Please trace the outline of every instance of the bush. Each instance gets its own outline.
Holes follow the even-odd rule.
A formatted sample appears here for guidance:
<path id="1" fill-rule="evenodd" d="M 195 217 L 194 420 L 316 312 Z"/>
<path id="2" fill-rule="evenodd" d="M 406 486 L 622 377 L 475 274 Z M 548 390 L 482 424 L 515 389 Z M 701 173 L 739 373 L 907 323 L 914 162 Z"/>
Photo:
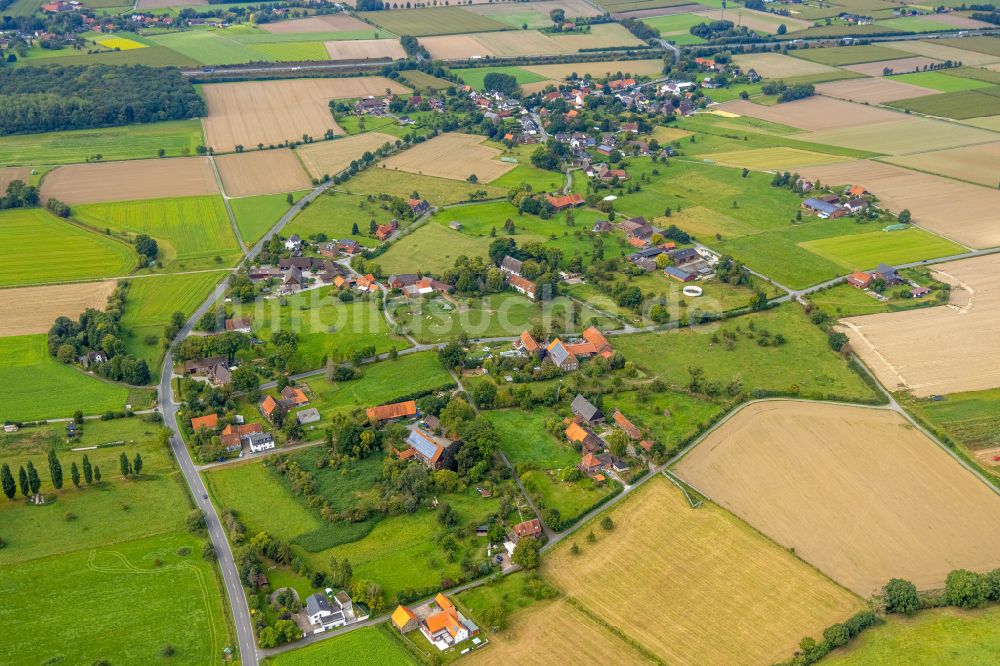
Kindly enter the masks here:
<path id="1" fill-rule="evenodd" d="M 920 609 L 921 603 L 915 586 L 907 580 L 893 578 L 883 588 L 883 594 L 886 613 L 910 615 Z"/>
<path id="2" fill-rule="evenodd" d="M 960 568 L 949 573 L 946 580 L 946 596 L 948 603 L 961 608 L 976 608 L 984 606 L 991 596 L 991 584 L 986 575 L 976 573 Z"/>

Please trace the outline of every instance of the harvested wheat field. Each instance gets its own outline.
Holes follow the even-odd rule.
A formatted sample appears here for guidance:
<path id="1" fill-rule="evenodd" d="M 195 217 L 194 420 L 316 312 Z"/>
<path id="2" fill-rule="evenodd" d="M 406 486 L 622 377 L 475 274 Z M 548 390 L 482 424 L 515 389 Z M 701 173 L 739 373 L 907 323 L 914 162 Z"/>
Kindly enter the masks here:
<path id="1" fill-rule="evenodd" d="M 519 15 L 529 12 L 535 12 L 547 18 L 552 10 L 560 9 L 564 11 L 566 18 L 587 17 L 601 16 L 601 12 L 584 0 L 538 0 L 530 2 L 530 4 L 517 2 L 511 3 L 483 3 L 463 7 L 468 11 L 494 18 L 498 16 Z"/>
<path id="2" fill-rule="evenodd" d="M 552 55 L 572 52 L 574 50 L 537 31 L 510 31 L 434 36 L 420 38 L 420 42 L 430 53 L 433 59 L 465 59 L 477 56 Z"/>
<path id="3" fill-rule="evenodd" d="M 716 109 L 812 131 L 849 128 L 898 119 L 903 116 L 895 112 L 824 97 L 815 96 L 804 99 L 770 106 L 761 105 L 750 101 L 737 100 L 718 105 Z"/>
<path id="4" fill-rule="evenodd" d="M 884 158 L 889 162 L 920 171 L 924 171 L 961 180 L 971 181 L 993 188 L 1000 182 L 1000 141 L 997 142 L 890 158 Z"/>
<path id="5" fill-rule="evenodd" d="M 615 74 L 619 71 L 633 75 L 659 75 L 663 69 L 663 60 L 655 60 L 642 60 L 568 63 L 526 66 L 519 67 L 536 74 L 554 79 L 563 79 L 575 72 L 580 78 L 588 74 L 596 78 L 602 79 Z"/>
<path id="6" fill-rule="evenodd" d="M 389 158 L 383 162 L 386 168 L 419 174 L 464 181 L 471 175 L 475 173 L 479 182 L 488 183 L 513 169 L 517 165 L 497 160 L 502 151 L 482 144 L 485 137 L 458 133 L 445 133 Z"/>
<path id="7" fill-rule="evenodd" d="M 1000 115 L 995 115 L 993 116 L 989 116 L 976 118 L 964 119 L 960 121 L 963 124 L 990 130 L 1000 132 Z"/>
<path id="8" fill-rule="evenodd" d="M 261 24 L 257 27 L 273 34 L 293 34 L 317 32 L 368 31 L 372 32 L 379 31 L 384 32 L 345 13 L 318 15 L 305 18 Z"/>
<path id="9" fill-rule="evenodd" d="M 966 29 L 987 29 L 996 28 L 992 24 L 977 20 L 964 16 L 952 13 L 944 14 L 936 14 L 932 13 L 923 17 L 927 20 L 949 26 Z"/>
<path id="10" fill-rule="evenodd" d="M 114 279 L 105 281 L 45 286 L 35 286 L 0 290 L 0 309 L 5 313 L 0 323 L 0 337 L 46 333 L 51 328 L 54 320 L 62 315 L 75 319 L 87 308 L 102 310 L 107 306 L 107 299 L 118 284 Z"/>
<path id="11" fill-rule="evenodd" d="M 592 24 L 590 31 L 585 33 L 555 33 L 552 38 L 564 51 L 580 51 L 586 49 L 608 48 L 613 47 L 642 46 L 643 42 L 621 25 L 616 23 Z M 514 51 L 507 55 L 522 55 L 520 51 Z"/>
<path id="12" fill-rule="evenodd" d="M 323 44 L 331 60 L 358 60 L 381 59 L 389 58 L 394 60 L 405 58 L 406 54 L 400 42 L 394 39 L 367 39 L 363 40 L 350 40 L 328 41 Z"/>
<path id="13" fill-rule="evenodd" d="M 739 151 L 712 153 L 710 158 L 716 163 L 730 166 L 745 167 L 757 170 L 783 170 L 794 171 L 804 166 L 854 161 L 852 158 L 785 147 L 754 149 Z"/>
<path id="14" fill-rule="evenodd" d="M 219 171 L 226 194 L 231 197 L 238 197 L 288 192 L 311 188 L 311 182 L 295 154 L 289 149 L 277 149 L 229 154 L 214 158 Z"/>
<path id="15" fill-rule="evenodd" d="M 985 572 L 1000 565 L 1000 497 L 895 411 L 819 403 L 778 400 L 747 405 L 698 445 L 677 467 L 678 475 L 837 581 L 861 595 L 868 596 L 894 576 L 909 579 L 920 589 L 942 588 L 947 573 L 959 567 Z"/>
<path id="16" fill-rule="evenodd" d="M 185 158 L 135 160 L 115 162 L 77 164 L 58 167 L 47 174 L 43 181 L 41 192 L 42 199 L 55 198 L 69 204 L 78 204 L 217 194 L 219 189 L 208 158 L 202 157 Z"/>
<path id="17" fill-rule="evenodd" d="M 894 313 L 884 313 L 844 319 L 841 327 L 850 337 L 852 350 L 870 367 L 883 384 L 892 389 L 901 388 L 909 390 L 918 397 L 1000 387 L 1000 363 L 996 354 L 1000 346 L 1000 255 L 989 255 L 940 264 L 932 269 L 937 279 L 953 285 L 950 304 L 944 306 Z"/>
<path id="18" fill-rule="evenodd" d="M 930 40 L 915 40 L 913 41 L 901 41 L 892 43 L 892 48 L 936 59 L 942 61 L 946 60 L 961 61 L 964 66 L 974 66 L 1000 62 L 1000 57 L 968 50 L 934 42 Z"/>
<path id="19" fill-rule="evenodd" d="M 582 552 L 575 556 L 565 541 L 543 559 L 543 575 L 589 612 L 611 623 L 630 639 L 670 664 L 770 664 L 791 656 L 803 635 L 819 635 L 826 626 L 843 620 L 864 606 L 860 600 L 711 502 L 692 510 L 680 490 L 658 475 L 608 513 L 616 524 L 610 534 L 596 520 L 568 541 L 577 543 Z M 598 541 L 591 545 L 581 536 L 592 530 Z"/>
<path id="20" fill-rule="evenodd" d="M 464 664 L 552 664 L 552 655 L 557 654 L 563 659 L 570 659 L 589 664 L 637 663 L 648 661 L 641 653 L 566 600 L 558 600 L 537 603 L 513 616 L 505 630 L 490 636 L 491 645 L 485 650 L 477 650 L 462 659 Z"/>
<path id="21" fill-rule="evenodd" d="M 405 86 L 384 77 L 360 77 L 354 78 L 314 79 L 299 79 L 213 84 L 203 86 L 203 93 L 208 109 L 208 115 L 203 121 L 208 143 L 218 151 L 228 151 L 238 144 L 248 146 L 280 144 L 287 140 L 300 140 L 303 134 L 321 138 L 328 129 L 343 133 L 333 119 L 328 104 L 331 99 L 353 98 L 374 95 L 384 95 L 387 88 L 394 93 L 410 92 Z"/>
<path id="22" fill-rule="evenodd" d="M 883 77 L 885 68 L 889 68 L 896 74 L 909 73 L 942 62 L 934 59 L 920 56 L 848 65 L 842 66 L 843 69 L 874 77 Z"/>
<path id="23" fill-rule="evenodd" d="M 1000 245 L 1000 227 L 997 223 L 997 212 L 1000 208 L 1000 191 L 929 174 L 921 173 L 893 165 L 869 161 L 858 161 L 845 163 L 802 168 L 803 175 L 830 184 L 861 184 L 878 196 L 883 206 L 897 212 L 905 208 L 910 210 L 916 224 L 970 247 L 983 248 Z"/>
<path id="24" fill-rule="evenodd" d="M 862 78 L 816 84 L 816 91 L 822 95 L 862 103 L 875 104 L 931 94 L 937 91 L 910 84 L 895 81 L 885 78 Z"/>
<path id="25" fill-rule="evenodd" d="M 754 69 L 764 78 L 786 78 L 815 75 L 836 72 L 837 68 L 776 53 L 756 53 L 733 56 L 733 60 L 745 70 Z"/>
<path id="26" fill-rule="evenodd" d="M 5 168 L 0 168 L 0 194 L 5 193 L 9 183 L 15 180 L 20 180 L 25 183 L 28 183 L 32 169 L 25 167 L 7 167 Z"/>
<path id="27" fill-rule="evenodd" d="M 989 142 L 997 140 L 996 134 L 962 124 L 940 120 L 896 114 L 897 120 L 854 127 L 845 127 L 808 133 L 795 137 L 804 141 L 872 151 L 892 155 L 901 155 Z"/>
<path id="28" fill-rule="evenodd" d="M 394 143 L 397 139 L 393 136 L 377 132 L 366 132 L 366 133 L 308 145 L 298 149 L 298 155 L 311 175 L 316 178 L 321 178 L 325 175 L 333 176 L 349 166 L 350 162 L 359 158 L 367 151 L 374 151 L 387 143 Z"/>

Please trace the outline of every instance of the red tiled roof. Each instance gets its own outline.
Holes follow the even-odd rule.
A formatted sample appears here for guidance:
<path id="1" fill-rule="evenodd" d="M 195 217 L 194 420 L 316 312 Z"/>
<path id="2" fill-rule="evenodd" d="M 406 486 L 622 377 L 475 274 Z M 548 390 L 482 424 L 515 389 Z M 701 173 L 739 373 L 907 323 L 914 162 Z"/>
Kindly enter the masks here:
<path id="1" fill-rule="evenodd" d="M 206 429 L 215 429 L 218 425 L 218 415 L 213 413 L 208 415 L 192 418 L 191 421 L 192 429 L 196 431 L 203 428 Z"/>
<path id="2" fill-rule="evenodd" d="M 540 521 L 536 518 L 518 524 L 513 527 L 513 531 L 518 538 L 537 535 L 541 533 L 541 526 Z"/>
<path id="3" fill-rule="evenodd" d="M 562 208 L 570 206 L 576 206 L 585 203 L 585 201 L 581 195 L 572 192 L 571 194 L 558 196 L 546 195 L 547 200 L 554 208 Z"/>
<path id="4" fill-rule="evenodd" d="M 520 337 L 520 343 L 525 350 L 532 353 L 538 350 L 539 346 L 537 342 L 528 331 L 523 331 Z"/>
<path id="5" fill-rule="evenodd" d="M 417 411 L 415 400 L 407 401 L 372 407 L 367 408 L 367 416 L 370 421 L 379 421 L 388 420 L 415 415 Z"/>
<path id="6" fill-rule="evenodd" d="M 264 414 L 269 417 L 275 410 L 278 406 L 277 402 L 272 396 L 268 395 L 261 403 L 261 409 Z"/>

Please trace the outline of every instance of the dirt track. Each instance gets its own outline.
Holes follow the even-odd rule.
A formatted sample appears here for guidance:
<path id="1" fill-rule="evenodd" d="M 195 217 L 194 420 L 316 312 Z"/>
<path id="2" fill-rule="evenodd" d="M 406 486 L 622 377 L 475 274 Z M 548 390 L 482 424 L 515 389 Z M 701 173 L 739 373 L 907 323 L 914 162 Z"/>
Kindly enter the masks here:
<path id="1" fill-rule="evenodd" d="M 865 597 L 892 577 L 907 578 L 923 589 L 942 587 L 948 571 L 962 567 L 984 572 L 1000 565 L 1000 497 L 893 411 L 817 403 L 773 401 L 748 405 L 695 448 L 677 467 L 678 475 L 843 585 Z"/>

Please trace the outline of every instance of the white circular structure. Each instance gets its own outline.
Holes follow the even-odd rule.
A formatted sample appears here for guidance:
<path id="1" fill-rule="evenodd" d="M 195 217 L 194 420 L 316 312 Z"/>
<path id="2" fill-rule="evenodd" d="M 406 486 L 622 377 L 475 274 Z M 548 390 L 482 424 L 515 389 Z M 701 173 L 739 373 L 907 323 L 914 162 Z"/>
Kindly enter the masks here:
<path id="1" fill-rule="evenodd" d="M 684 286 L 682 291 L 685 296 L 694 297 L 700 297 L 703 293 L 702 287 L 691 285 L 689 286 Z"/>

